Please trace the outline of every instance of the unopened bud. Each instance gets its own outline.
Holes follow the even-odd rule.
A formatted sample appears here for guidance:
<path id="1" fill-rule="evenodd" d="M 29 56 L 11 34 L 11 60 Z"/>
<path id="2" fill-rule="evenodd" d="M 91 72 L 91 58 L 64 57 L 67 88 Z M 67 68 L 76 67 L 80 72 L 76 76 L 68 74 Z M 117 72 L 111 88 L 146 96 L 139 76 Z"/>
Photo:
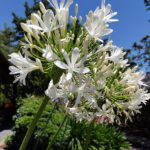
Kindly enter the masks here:
<path id="1" fill-rule="evenodd" d="M 86 55 L 88 53 L 88 49 L 89 43 L 88 36 L 87 36 L 84 41 L 83 46 L 83 50 L 85 53 Z"/>
<path id="2" fill-rule="evenodd" d="M 72 22 L 73 26 L 75 26 L 77 18 L 75 17 L 70 16 L 71 24 Z"/>
<path id="3" fill-rule="evenodd" d="M 60 39 L 60 34 L 58 30 L 55 30 L 56 41 L 57 43 Z"/>
<path id="4" fill-rule="evenodd" d="M 38 35 L 38 31 L 34 29 L 33 30 L 33 36 L 38 42 L 40 38 Z"/>
<path id="5" fill-rule="evenodd" d="M 75 7 L 75 16 L 77 16 L 78 12 L 78 4 L 76 4 Z"/>
<path id="6" fill-rule="evenodd" d="M 113 71 L 111 70 L 109 70 L 103 74 L 105 77 L 109 77 L 113 75 Z"/>
<path id="7" fill-rule="evenodd" d="M 132 70 L 132 72 L 135 72 L 138 68 L 138 66 L 135 66 Z"/>
<path id="8" fill-rule="evenodd" d="M 44 4 L 41 2 L 39 2 L 39 6 L 42 13 L 45 14 L 46 12 L 46 10 Z"/>
<path id="9" fill-rule="evenodd" d="M 137 88 L 135 86 L 131 86 L 129 87 L 125 89 L 124 88 L 124 92 L 135 92 L 133 91 Z"/>
<path id="10" fill-rule="evenodd" d="M 27 37 L 32 44 L 32 38 L 30 33 L 27 33 Z"/>
<path id="11" fill-rule="evenodd" d="M 28 27 L 28 25 L 24 23 L 20 23 L 21 27 L 24 31 L 28 33 L 33 34 L 32 30 Z"/>
<path id="12" fill-rule="evenodd" d="M 42 16 L 40 11 L 38 9 L 37 13 L 40 18 L 42 17 L 40 16 Z"/>
<path id="13" fill-rule="evenodd" d="M 39 26 L 38 22 L 34 15 L 32 13 L 31 15 L 31 19 L 33 24 Z"/>
<path id="14" fill-rule="evenodd" d="M 103 71 L 105 72 L 112 69 L 113 65 L 114 64 L 109 64 Z"/>
<path id="15" fill-rule="evenodd" d="M 117 87 L 119 84 L 118 80 L 116 79 L 115 78 L 114 82 Z"/>
<path id="16" fill-rule="evenodd" d="M 70 32 L 70 35 L 72 35 L 72 29 Z"/>
<path id="17" fill-rule="evenodd" d="M 93 12 L 91 10 L 88 15 L 88 16 L 92 22 L 92 20 Z"/>
<path id="18" fill-rule="evenodd" d="M 79 21 L 81 25 L 82 22 L 82 16 L 79 16 Z"/>
<path id="19" fill-rule="evenodd" d="M 75 36 L 76 35 L 72 34 L 72 40 L 74 40 Z"/>
<path id="20" fill-rule="evenodd" d="M 80 38 L 77 38 L 76 43 L 78 47 L 80 43 Z"/>

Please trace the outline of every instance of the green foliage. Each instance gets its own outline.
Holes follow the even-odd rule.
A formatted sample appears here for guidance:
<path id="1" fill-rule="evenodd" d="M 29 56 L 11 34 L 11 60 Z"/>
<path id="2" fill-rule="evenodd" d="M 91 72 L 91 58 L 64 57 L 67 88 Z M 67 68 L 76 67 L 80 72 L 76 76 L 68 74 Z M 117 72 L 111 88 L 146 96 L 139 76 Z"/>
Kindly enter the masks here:
<path id="1" fill-rule="evenodd" d="M 40 96 L 44 94 L 45 89 L 47 89 L 49 81 L 50 78 L 46 75 L 42 73 L 38 70 L 37 70 L 29 74 L 28 75 L 26 80 L 26 84 L 25 87 L 22 83 L 18 83 L 17 97 L 27 97 L 25 96 L 31 94 L 39 95 L 40 95 Z"/>
<path id="2" fill-rule="evenodd" d="M 1 91 L 0 94 L 0 106 L 1 106 L 5 103 L 9 101 L 6 97 Z"/>
<path id="3" fill-rule="evenodd" d="M 13 39 L 15 35 L 12 28 L 8 27 L 5 23 L 4 28 L 4 30 L 0 30 L 0 50 L 5 56 L 6 58 L 12 51 L 13 53 L 13 44 L 12 46 Z"/>
<path id="4" fill-rule="evenodd" d="M 127 55 L 131 58 L 130 59 L 134 60 L 135 63 L 141 68 L 145 69 L 146 72 L 150 72 L 150 36 L 149 35 L 145 36 L 145 37 L 141 39 L 140 43 L 136 43 L 136 42 L 133 44 L 132 49 L 131 49 L 129 54 Z"/>
<path id="5" fill-rule="evenodd" d="M 52 137 L 53 137 L 64 118 L 65 114 L 59 111 L 59 103 L 53 104 L 49 103 L 46 108 L 41 117 L 33 134 L 28 147 L 27 150 L 42 150 L 46 149 L 46 147 L 49 141 L 51 141 Z M 22 141 L 26 131 L 29 126 L 41 103 L 42 99 L 37 97 L 32 96 L 27 98 L 20 101 L 23 105 L 18 109 L 17 113 L 13 118 L 15 122 L 15 124 L 13 128 L 14 132 L 13 136 L 8 137 L 6 141 L 9 150 L 19 149 L 19 147 Z M 108 127 L 108 125 L 101 125 L 97 123 L 95 123 L 92 131 L 90 144 L 89 145 L 89 150 L 118 150 L 129 149 L 129 144 L 125 139 L 125 138 L 124 134 L 117 129 L 113 127 Z M 53 149 L 62 150 L 82 150 L 87 134 L 88 124 L 84 123 L 86 122 L 77 123 L 74 117 L 69 117 L 65 123 L 52 146 Z"/>
<path id="6" fill-rule="evenodd" d="M 10 103 L 11 101 L 11 100 L 10 96 L 12 95 L 10 89 L 7 88 L 7 86 L 1 85 L 0 86 L 0 106 L 1 106 L 5 103 Z"/>
<path id="7" fill-rule="evenodd" d="M 49 137 L 53 138 L 52 137 L 55 133 L 62 121 L 64 117 L 64 114 L 60 112 L 56 109 L 57 106 L 56 105 L 49 104 L 46 108 L 42 115 L 42 116 L 37 124 L 37 126 L 29 144 L 28 149 L 29 150 L 37 149 L 42 150 L 40 149 L 45 149 L 49 141 Z M 13 117 L 13 119 L 15 122 L 15 126 L 13 127 L 14 133 L 9 139 L 8 137 L 7 143 L 10 150 L 19 149 L 19 145 L 20 146 L 24 136 L 33 118 L 40 106 L 42 99 L 43 98 L 32 97 L 28 97 L 22 101 L 23 105 L 17 110 L 17 114 Z M 55 145 L 55 147 L 61 147 L 61 145 L 65 138 L 68 137 L 69 132 L 64 132 L 65 128 L 64 126 L 56 140 L 58 141 Z M 71 128 L 68 125 L 67 124 L 67 129 Z"/>
<path id="8" fill-rule="evenodd" d="M 134 41 L 133 45 L 131 49 L 128 49 L 128 54 L 129 60 L 135 61 L 133 62 L 136 64 L 142 69 L 147 72 L 150 72 L 150 35 L 145 35 L 147 36 L 143 37 L 139 43 L 135 42 Z M 144 0 L 144 3 L 148 11 L 149 9 L 150 11 L 150 0 Z"/>
<path id="9" fill-rule="evenodd" d="M 91 133 L 90 142 L 88 149 L 91 150 L 121 150 L 130 149 L 129 143 L 126 140 L 124 133 L 120 132 L 119 129 L 118 129 L 114 127 L 110 127 L 106 124 L 102 125 L 102 124 L 95 123 Z M 89 125 L 84 122 L 78 123 L 75 122 L 75 120 L 71 120 L 71 124 L 72 128 L 71 133 L 69 139 L 68 149 L 71 150 L 82 150 L 82 147 L 84 144 L 85 139 L 87 134 L 88 134 L 87 132 Z"/>

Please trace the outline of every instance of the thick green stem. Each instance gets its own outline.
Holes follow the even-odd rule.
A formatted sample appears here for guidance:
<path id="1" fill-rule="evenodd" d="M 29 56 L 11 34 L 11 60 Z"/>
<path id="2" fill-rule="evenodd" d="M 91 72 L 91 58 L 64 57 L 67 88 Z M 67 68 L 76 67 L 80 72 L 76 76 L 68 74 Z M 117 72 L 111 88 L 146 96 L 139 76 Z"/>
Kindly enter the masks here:
<path id="1" fill-rule="evenodd" d="M 90 138 L 93 127 L 95 119 L 95 117 L 91 122 L 87 131 L 86 141 L 85 141 L 84 145 L 83 150 L 87 150 L 88 149 L 89 141 L 90 143 Z"/>
<path id="2" fill-rule="evenodd" d="M 36 124 L 40 118 L 40 117 L 46 106 L 48 102 L 49 98 L 47 96 L 43 101 L 37 113 L 30 126 L 28 129 L 28 130 L 25 136 L 23 141 L 19 150 L 26 150 L 26 148 L 30 139 L 33 132 L 36 126 Z"/>
<path id="3" fill-rule="evenodd" d="M 65 116 L 63 121 L 57 131 L 52 140 L 48 145 L 47 149 L 45 150 L 51 150 L 51 147 L 56 138 L 64 124 L 67 118 L 67 113 L 66 116 Z"/>

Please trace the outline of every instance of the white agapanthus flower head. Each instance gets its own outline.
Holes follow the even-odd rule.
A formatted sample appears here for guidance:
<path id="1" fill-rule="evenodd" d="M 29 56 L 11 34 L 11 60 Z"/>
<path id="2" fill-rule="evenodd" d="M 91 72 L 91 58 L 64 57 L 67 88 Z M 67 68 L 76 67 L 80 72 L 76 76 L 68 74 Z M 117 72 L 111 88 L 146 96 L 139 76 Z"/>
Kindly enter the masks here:
<path id="1" fill-rule="evenodd" d="M 11 72 L 9 73 L 14 75 L 17 74 L 16 78 L 14 82 L 14 83 L 18 81 L 18 79 L 21 83 L 22 81 L 24 85 L 26 84 L 25 79 L 28 73 L 38 69 L 43 70 L 41 61 L 37 58 L 36 57 L 36 61 L 32 61 L 31 59 L 27 57 L 23 57 L 21 53 L 20 52 L 18 53 L 14 53 L 10 54 L 10 58 L 9 61 L 15 66 L 10 66 L 9 68 Z"/>
<path id="2" fill-rule="evenodd" d="M 59 5 L 57 0 L 50 0 L 51 3 L 55 10 L 55 14 L 52 10 L 45 8 L 44 4 L 40 2 L 40 10 L 36 13 L 31 14 L 31 20 L 29 20 L 25 23 L 21 23 L 21 27 L 25 32 L 24 40 L 20 44 L 22 49 L 21 52 L 11 54 L 9 60 L 12 64 L 9 69 L 11 74 L 15 75 L 16 78 L 14 82 L 19 81 L 25 83 L 27 74 L 34 70 L 39 69 L 48 77 L 50 81 L 47 89 L 45 89 L 45 95 L 49 97 L 54 103 L 59 101 L 62 109 L 64 111 L 69 115 L 74 115 L 78 121 L 86 120 L 90 122 L 94 120 L 99 123 L 103 123 L 107 122 L 111 123 L 115 122 L 120 123 L 121 121 L 120 116 L 126 120 L 131 119 L 134 114 L 139 113 L 143 103 L 145 105 L 150 98 L 150 95 L 145 88 L 146 86 L 143 81 L 145 76 L 143 72 L 137 72 L 137 67 L 129 68 L 128 61 L 125 57 L 126 52 L 122 49 L 114 45 L 112 41 L 108 41 L 105 45 L 103 42 L 103 36 L 110 34 L 113 30 L 109 28 L 109 23 L 112 22 L 117 21 L 117 19 L 111 19 L 118 13 L 112 12 L 110 4 L 105 5 L 105 0 L 102 0 L 101 8 L 97 7 L 94 12 L 90 11 L 86 17 L 87 19 L 85 23 L 81 24 L 82 17 L 77 18 L 78 8 L 77 3 L 75 6 L 75 16 L 71 17 L 71 24 L 69 28 L 67 27 L 68 22 L 69 8 L 73 1 L 74 0 L 68 0 L 65 4 L 65 0 L 61 0 Z"/>
<path id="3" fill-rule="evenodd" d="M 88 15 L 87 16 L 87 20 L 85 26 L 86 29 L 90 36 L 96 40 L 97 41 L 103 42 L 103 41 L 102 37 L 111 33 L 112 31 L 113 33 L 113 30 L 108 28 L 110 26 L 106 23 L 117 21 L 119 20 L 115 19 L 110 19 L 117 14 L 116 12 L 112 13 L 111 10 L 111 6 L 109 3 L 105 8 L 105 0 L 102 0 L 102 3 L 101 8 L 100 10 L 98 6 L 94 12 L 90 11 Z"/>

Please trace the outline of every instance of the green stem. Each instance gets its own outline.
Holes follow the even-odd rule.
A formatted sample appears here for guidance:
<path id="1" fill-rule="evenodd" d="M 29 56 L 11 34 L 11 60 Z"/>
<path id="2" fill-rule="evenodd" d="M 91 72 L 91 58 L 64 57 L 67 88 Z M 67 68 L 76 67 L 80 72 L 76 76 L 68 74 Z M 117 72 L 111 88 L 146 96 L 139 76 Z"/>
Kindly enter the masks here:
<path id="1" fill-rule="evenodd" d="M 95 117 L 91 122 L 87 131 L 86 141 L 85 141 L 84 145 L 83 150 L 87 150 L 88 149 L 89 141 L 90 143 L 90 138 L 93 127 L 95 119 Z"/>
<path id="2" fill-rule="evenodd" d="M 43 101 L 37 113 L 30 126 L 28 129 L 26 134 L 21 145 L 20 149 L 18 150 L 26 150 L 26 148 L 30 139 L 33 132 L 36 126 L 36 124 L 40 118 L 40 117 L 46 106 L 48 102 L 49 98 L 47 96 Z"/>
<path id="3" fill-rule="evenodd" d="M 47 149 L 45 150 L 51 150 L 51 147 L 56 138 L 60 131 L 65 122 L 67 118 L 67 114 L 64 118 L 64 119 L 57 131 L 52 140 L 48 145 Z"/>

